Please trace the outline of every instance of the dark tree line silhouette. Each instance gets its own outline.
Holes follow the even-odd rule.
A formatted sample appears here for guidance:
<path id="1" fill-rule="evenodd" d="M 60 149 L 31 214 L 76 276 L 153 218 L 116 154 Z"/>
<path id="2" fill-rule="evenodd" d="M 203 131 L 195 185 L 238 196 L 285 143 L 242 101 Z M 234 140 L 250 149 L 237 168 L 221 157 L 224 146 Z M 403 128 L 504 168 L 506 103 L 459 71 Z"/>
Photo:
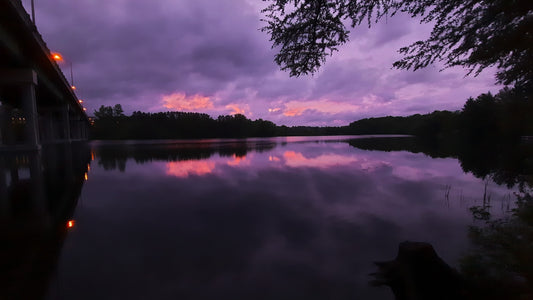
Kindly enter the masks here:
<path id="1" fill-rule="evenodd" d="M 527 97 L 525 90 L 511 89 L 505 88 L 495 95 L 489 93 L 480 95 L 475 99 L 471 98 L 467 100 L 462 110 L 456 112 L 438 111 L 425 115 L 417 115 L 406 117 L 389 117 L 360 120 L 351 124 L 360 133 L 408 133 L 416 136 L 417 140 L 406 138 L 358 139 L 350 141 L 351 146 L 367 150 L 420 152 L 433 157 L 453 157 L 459 159 L 462 169 L 466 172 L 470 172 L 478 178 L 491 177 L 496 183 L 511 186 L 527 184 L 533 187 L 533 143 L 521 143 L 521 136 L 533 136 L 533 119 L 530 114 L 533 110 L 533 102 L 522 100 Z"/>
<path id="2" fill-rule="evenodd" d="M 533 107 L 531 90 L 516 88 L 504 88 L 495 95 L 490 93 L 482 94 L 475 98 L 468 98 L 461 111 L 435 111 L 429 114 L 422 115 L 418 114 L 405 117 L 388 117 L 364 119 L 349 124 L 351 134 L 409 134 L 428 139 L 443 140 L 460 139 L 474 142 L 491 141 L 518 141 L 521 136 L 533 135 L 533 118 L 531 118 Z"/>
<path id="3" fill-rule="evenodd" d="M 95 112 L 95 120 L 92 130 L 92 139 L 181 139 L 204 138 L 238 138 L 255 136 L 260 137 L 275 136 L 277 133 L 277 126 L 272 122 L 260 119 L 252 121 L 239 114 L 231 116 L 220 116 L 216 119 L 211 118 L 209 115 L 201 113 L 183 112 L 170 112 L 148 113 L 137 111 L 133 112 L 131 116 L 126 116 L 123 114 L 116 114 L 111 107 L 101 106 L 99 110 Z M 114 107 L 120 107 L 119 104 Z"/>
<path id="4" fill-rule="evenodd" d="M 269 120 L 251 120 L 240 114 L 221 116 L 215 119 L 206 114 L 187 112 L 170 112 L 148 113 L 136 111 L 130 116 L 124 115 L 121 105 L 105 106 L 94 112 L 95 120 L 91 130 L 91 139 L 183 139 L 206 138 L 234 138 L 286 136 L 337 135 L 389 134 L 406 134 L 436 140 L 466 139 L 476 143 L 487 140 L 514 141 L 525 135 L 533 135 L 533 118 L 530 117 L 533 111 L 532 90 L 517 88 L 504 88 L 495 95 L 490 93 L 482 94 L 475 98 L 468 99 L 461 111 L 437 111 L 427 114 L 419 114 L 403 117 L 390 116 L 364 119 L 353 122 L 347 126 L 331 127 L 296 126 L 292 127 L 278 126 Z"/>

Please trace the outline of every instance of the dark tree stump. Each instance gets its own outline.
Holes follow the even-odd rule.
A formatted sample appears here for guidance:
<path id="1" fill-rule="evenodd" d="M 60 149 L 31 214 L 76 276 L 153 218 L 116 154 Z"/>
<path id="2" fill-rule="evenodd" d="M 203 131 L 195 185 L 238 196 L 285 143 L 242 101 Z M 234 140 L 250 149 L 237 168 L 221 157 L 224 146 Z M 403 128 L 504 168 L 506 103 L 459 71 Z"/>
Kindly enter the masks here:
<path id="1" fill-rule="evenodd" d="M 427 243 L 407 241 L 400 243 L 397 258 L 391 261 L 381 262 L 374 262 L 378 267 L 378 272 L 370 274 L 376 278 L 370 284 L 377 286 L 389 286 L 393 292 L 397 300 L 411 300 L 434 299 L 438 300 L 451 299 L 465 299 L 465 283 L 458 272 L 445 263 L 437 254 L 431 244 Z"/>

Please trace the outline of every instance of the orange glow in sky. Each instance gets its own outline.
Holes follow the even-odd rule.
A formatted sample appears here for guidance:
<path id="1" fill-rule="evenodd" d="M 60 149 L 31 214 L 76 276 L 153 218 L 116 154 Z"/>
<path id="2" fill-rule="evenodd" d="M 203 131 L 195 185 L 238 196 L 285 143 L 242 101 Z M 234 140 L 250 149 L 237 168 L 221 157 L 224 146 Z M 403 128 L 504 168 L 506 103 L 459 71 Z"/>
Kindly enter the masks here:
<path id="1" fill-rule="evenodd" d="M 302 113 L 307 109 L 305 108 L 290 108 L 292 109 L 288 109 L 283 112 L 283 115 L 291 117 L 302 115 Z"/>
<path id="2" fill-rule="evenodd" d="M 166 174 L 169 175 L 182 178 L 185 178 L 191 175 L 203 175 L 207 174 L 212 173 L 215 168 L 215 163 L 211 161 L 197 160 L 186 160 L 182 161 L 170 162 L 166 164 Z"/>
<path id="3" fill-rule="evenodd" d="M 361 110 L 361 106 L 350 103 L 337 102 L 325 99 L 320 100 L 304 101 L 290 101 L 285 103 L 285 107 L 283 111 L 283 115 L 290 117 L 294 117 L 302 115 L 305 111 L 309 110 L 313 110 L 319 112 L 329 114 L 335 114 L 345 112 L 355 112 Z"/>
<path id="4" fill-rule="evenodd" d="M 229 110 L 230 110 L 230 115 L 240 114 L 245 115 L 246 111 L 246 109 L 236 104 L 229 104 L 224 107 Z"/>
<path id="5" fill-rule="evenodd" d="M 165 95 L 164 94 L 162 98 L 163 106 L 168 109 L 182 111 L 193 111 L 205 109 L 209 109 L 213 108 L 213 104 L 209 97 L 196 94 L 188 97 L 185 93 L 172 93 L 174 94 Z"/>

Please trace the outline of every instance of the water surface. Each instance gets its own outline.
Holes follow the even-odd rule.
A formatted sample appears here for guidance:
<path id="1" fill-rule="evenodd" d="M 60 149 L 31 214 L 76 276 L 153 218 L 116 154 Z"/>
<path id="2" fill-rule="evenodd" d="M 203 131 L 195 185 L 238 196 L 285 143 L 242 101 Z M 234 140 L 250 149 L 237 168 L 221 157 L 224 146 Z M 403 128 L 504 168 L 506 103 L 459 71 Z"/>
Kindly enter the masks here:
<path id="1" fill-rule="evenodd" d="M 469 246 L 467 227 L 474 223 L 469 208 L 488 200 L 495 215 L 509 209 L 513 190 L 464 172 L 456 158 L 433 158 L 421 152 L 364 150 L 355 146 L 354 137 L 301 137 L 293 138 L 149 142 L 93 142 L 79 165 L 81 169 L 73 177 L 79 178 L 80 192 L 74 196 L 75 211 L 58 218 L 57 225 L 73 219 L 75 226 L 56 239 L 59 249 L 55 253 L 46 289 L 48 299 L 394 299 L 389 289 L 369 286 L 369 273 L 377 271 L 372 262 L 395 258 L 399 242 L 407 240 L 430 242 L 446 262 L 455 267 Z"/>

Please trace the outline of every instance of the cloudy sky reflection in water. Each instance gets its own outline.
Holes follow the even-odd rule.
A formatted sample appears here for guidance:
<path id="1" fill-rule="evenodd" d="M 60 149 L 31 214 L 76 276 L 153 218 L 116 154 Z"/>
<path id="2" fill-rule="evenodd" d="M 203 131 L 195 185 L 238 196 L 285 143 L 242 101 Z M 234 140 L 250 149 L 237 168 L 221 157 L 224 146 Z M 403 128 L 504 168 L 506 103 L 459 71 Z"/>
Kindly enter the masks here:
<path id="1" fill-rule="evenodd" d="M 389 290 L 368 287 L 368 273 L 375 271 L 372 261 L 394 258 L 400 241 L 411 240 L 431 242 L 443 258 L 453 264 L 467 245 L 467 226 L 472 221 L 467 208 L 482 199 L 485 182 L 463 173 L 456 159 L 432 159 L 422 154 L 395 152 L 363 151 L 341 142 L 291 142 L 278 144 L 273 148 L 231 155 L 216 153 L 207 159 L 166 161 L 156 160 L 140 163 L 131 158 L 127 159 L 124 170 L 103 170 L 97 152 L 76 213 L 77 227 L 67 238 L 60 261 L 58 275 L 60 293 L 67 298 L 86 299 L 174 299 L 178 298 L 211 299 L 350 299 L 357 297 L 377 299 L 392 299 Z M 489 183 L 489 191 L 496 202 L 510 194 L 508 190 Z M 451 186 L 449 201 L 445 199 L 446 186 Z"/>

